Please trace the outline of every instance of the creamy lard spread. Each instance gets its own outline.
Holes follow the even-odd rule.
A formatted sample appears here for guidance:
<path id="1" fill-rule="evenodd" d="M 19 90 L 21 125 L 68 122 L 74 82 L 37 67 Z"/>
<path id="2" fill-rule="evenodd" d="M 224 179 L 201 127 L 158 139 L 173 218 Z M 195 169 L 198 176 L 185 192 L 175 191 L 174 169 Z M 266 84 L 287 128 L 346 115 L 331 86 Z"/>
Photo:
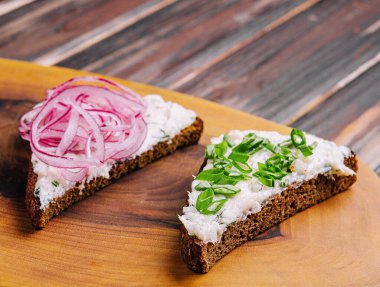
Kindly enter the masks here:
<path id="1" fill-rule="evenodd" d="M 196 118 L 196 113 L 175 103 L 164 101 L 160 95 L 148 95 L 143 98 L 147 105 L 147 110 L 144 115 L 144 119 L 147 124 L 148 130 L 145 140 L 140 148 L 132 157 L 133 158 L 147 151 L 160 142 L 169 141 L 183 129 L 192 124 Z M 35 187 L 35 196 L 39 197 L 41 205 L 41 209 L 45 209 L 53 199 L 61 196 L 69 189 L 75 186 L 76 182 L 71 182 L 66 180 L 61 177 L 57 168 L 47 165 L 41 161 L 33 154 L 31 160 L 33 165 L 33 169 L 38 178 Z M 116 161 L 109 161 L 101 167 L 91 167 L 86 177 L 79 187 L 83 189 L 85 181 L 86 183 L 97 177 L 102 177 L 109 178 L 109 172 Z"/>
<path id="2" fill-rule="evenodd" d="M 198 197 L 201 192 L 194 188 L 203 181 L 197 180 L 193 180 L 191 192 L 189 192 L 189 205 L 183 208 L 183 215 L 178 217 L 186 228 L 189 234 L 196 237 L 205 242 L 210 242 L 214 243 L 220 240 L 223 233 L 230 224 L 240 220 L 246 219 L 248 215 L 259 212 L 266 201 L 275 195 L 280 193 L 287 188 L 281 186 L 280 181 L 276 181 L 273 187 L 262 185 L 256 176 L 250 179 L 240 181 L 235 185 L 242 190 L 232 197 L 228 199 L 224 205 L 216 214 L 206 215 L 199 212 L 195 207 Z M 349 148 L 342 146 L 338 146 L 334 143 L 305 133 L 307 143 L 318 142 L 311 155 L 305 158 L 301 152 L 297 150 L 297 158 L 293 164 L 293 171 L 283 178 L 289 185 L 298 186 L 303 182 L 311 179 L 320 174 L 352 175 L 356 173 L 344 164 L 344 158 L 350 156 L 351 152 Z M 228 133 L 232 146 L 228 148 L 225 155 L 228 156 L 231 152 L 233 147 L 241 143 L 245 135 L 249 133 L 254 133 L 258 136 L 267 139 L 274 144 L 278 144 L 289 139 L 289 136 L 285 136 L 275 132 L 251 131 L 243 131 L 235 130 Z M 258 162 L 264 162 L 274 154 L 266 149 L 263 149 L 249 157 L 247 163 L 254 171 L 258 169 Z M 223 140 L 223 135 L 210 140 L 212 144 L 220 144 Z M 213 168 L 212 160 L 209 159 L 203 170 L 205 170 Z M 218 194 L 214 197 L 218 200 Z"/>

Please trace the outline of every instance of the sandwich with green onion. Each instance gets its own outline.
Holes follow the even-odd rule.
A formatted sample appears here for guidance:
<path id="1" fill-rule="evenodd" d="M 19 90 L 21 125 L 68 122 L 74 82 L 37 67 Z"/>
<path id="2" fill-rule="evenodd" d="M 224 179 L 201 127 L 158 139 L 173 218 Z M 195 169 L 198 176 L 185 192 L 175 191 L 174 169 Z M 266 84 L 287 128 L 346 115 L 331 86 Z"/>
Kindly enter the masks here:
<path id="1" fill-rule="evenodd" d="M 276 132 L 252 131 L 240 131 L 236 130 L 212 139 L 210 144 L 206 148 L 204 165 L 192 183 L 187 205 L 183 209 L 183 213 L 179 218 L 181 222 L 181 251 L 183 259 L 190 269 L 199 273 L 207 273 L 216 262 L 235 248 L 293 215 L 348 189 L 356 181 L 357 161 L 355 154 L 348 148 L 305 133 L 294 128 L 289 135 L 282 135 Z"/>

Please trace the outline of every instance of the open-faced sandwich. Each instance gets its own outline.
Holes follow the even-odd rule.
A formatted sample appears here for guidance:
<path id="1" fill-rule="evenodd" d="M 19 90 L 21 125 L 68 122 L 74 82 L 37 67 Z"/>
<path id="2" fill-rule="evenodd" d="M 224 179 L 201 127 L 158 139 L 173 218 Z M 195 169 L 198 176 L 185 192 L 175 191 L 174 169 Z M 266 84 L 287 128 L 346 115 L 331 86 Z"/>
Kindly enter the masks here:
<path id="1" fill-rule="evenodd" d="M 26 205 L 34 226 L 38 228 L 44 227 L 50 219 L 74 203 L 90 195 L 114 181 L 122 175 L 143 167 L 151 162 L 171 153 L 181 147 L 196 143 L 200 138 L 203 128 L 202 120 L 198 118 L 194 112 L 174 103 L 164 101 L 159 95 L 150 95 L 142 97 L 126 87 L 105 79 L 90 77 L 81 77 L 72 79 L 48 91 L 46 99 L 21 118 L 20 125 L 20 133 L 23 139 L 29 141 L 32 153 L 26 193 Z"/>
<path id="2" fill-rule="evenodd" d="M 205 274 L 221 258 L 238 246 L 298 212 L 323 201 L 347 189 L 356 181 L 357 161 L 354 153 L 348 148 L 293 129 L 288 137 L 275 132 L 251 131 L 231 131 L 224 135 L 211 139 L 211 145 L 207 146 L 204 165 L 193 181 L 187 204 L 183 209 L 183 215 L 179 216 L 181 223 L 182 257 L 191 270 Z"/>

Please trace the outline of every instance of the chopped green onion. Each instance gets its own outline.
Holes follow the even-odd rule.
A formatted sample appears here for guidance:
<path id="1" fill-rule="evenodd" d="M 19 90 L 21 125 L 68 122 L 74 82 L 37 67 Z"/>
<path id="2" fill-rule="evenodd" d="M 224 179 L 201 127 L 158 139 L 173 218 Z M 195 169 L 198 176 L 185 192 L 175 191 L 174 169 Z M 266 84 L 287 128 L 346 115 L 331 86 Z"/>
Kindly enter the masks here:
<path id="1" fill-rule="evenodd" d="M 242 143 L 246 143 L 251 142 L 257 138 L 256 134 L 253 133 L 249 133 L 243 137 Z"/>
<path id="2" fill-rule="evenodd" d="M 263 146 L 270 151 L 275 154 L 276 154 L 281 151 L 280 147 L 279 147 L 276 145 L 274 145 L 267 140 L 264 140 Z"/>
<path id="3" fill-rule="evenodd" d="M 196 203 L 196 209 L 202 213 L 206 210 L 207 210 L 210 205 L 212 204 L 213 200 L 214 193 L 212 189 L 210 188 L 211 189 L 207 189 L 201 192 L 198 197 Z"/>
<path id="4" fill-rule="evenodd" d="M 225 152 L 227 151 L 228 145 L 226 141 L 222 141 L 221 143 L 217 144 L 214 145 L 215 151 L 216 156 L 219 158 L 224 157 Z"/>
<path id="5" fill-rule="evenodd" d="M 253 170 L 252 169 L 247 163 L 237 162 L 239 161 L 234 161 L 233 163 L 234 167 L 238 169 L 240 172 L 245 173 L 249 173 Z"/>
<path id="6" fill-rule="evenodd" d="M 273 165 L 279 165 L 284 162 L 285 158 L 286 157 L 280 154 L 277 154 L 267 159 L 266 164 Z"/>
<path id="7" fill-rule="evenodd" d="M 291 139 L 295 147 L 299 150 L 300 150 L 302 154 L 306 157 L 307 157 L 313 154 L 313 152 L 312 151 L 316 143 L 315 141 L 311 146 L 307 146 L 306 141 L 305 135 L 304 134 L 301 130 L 295 129 L 293 129 L 291 133 Z"/>
<path id="8" fill-rule="evenodd" d="M 312 149 L 311 150 L 310 146 L 305 145 L 301 145 L 296 148 L 299 149 L 304 156 L 307 157 L 313 154 Z"/>
<path id="9" fill-rule="evenodd" d="M 232 141 L 228 134 L 224 134 L 222 143 L 206 146 L 206 158 L 212 161 L 214 168 L 201 171 L 195 179 L 203 181 L 195 185 L 195 190 L 200 191 L 196 204 L 196 207 L 199 212 L 206 215 L 215 214 L 222 208 L 228 199 L 242 190 L 235 185 L 240 181 L 250 179 L 254 175 L 263 186 L 274 187 L 277 180 L 280 186 L 284 188 L 290 183 L 284 177 L 294 169 L 293 164 L 299 154 L 294 152 L 294 149 L 299 150 L 305 157 L 310 156 L 317 145 L 317 141 L 311 145 L 307 145 L 305 135 L 301 130 L 293 129 L 290 135 L 290 139 L 284 141 L 279 144 L 272 143 L 267 139 L 262 138 L 253 133 L 246 134 L 243 139 L 238 145 L 234 146 Z M 264 162 L 258 162 L 257 165 L 258 170 L 252 173 L 252 168 L 247 162 L 249 157 L 264 148 L 274 154 Z M 229 147 L 233 149 L 227 159 L 225 155 Z M 217 200 L 213 200 L 215 195 L 217 195 Z"/>
<path id="10" fill-rule="evenodd" d="M 291 140 L 292 139 L 287 139 L 289 140 L 286 140 L 280 143 L 279 146 L 282 147 L 287 147 L 287 148 L 292 146 L 293 144 Z"/>
<path id="11" fill-rule="evenodd" d="M 258 146 L 250 150 L 248 154 L 251 156 L 252 155 L 256 153 L 261 150 L 262 150 L 263 146 L 259 145 L 261 146 Z"/>
<path id="12" fill-rule="evenodd" d="M 281 149 L 281 153 L 285 155 L 292 154 L 292 152 L 289 148 L 285 147 L 280 147 Z"/>
<path id="13" fill-rule="evenodd" d="M 250 148 L 251 150 L 258 147 L 259 146 L 265 141 L 263 140 L 265 139 L 261 138 L 256 137 L 255 140 L 250 143 Z"/>
<path id="14" fill-rule="evenodd" d="M 273 187 L 274 185 L 274 179 L 270 178 L 266 178 L 263 176 L 258 175 L 257 177 L 260 182 L 264 185 L 269 187 Z"/>
<path id="15" fill-rule="evenodd" d="M 243 179 L 239 178 L 235 178 L 225 175 L 220 175 L 214 183 L 220 185 L 235 185 L 241 180 Z"/>
<path id="16" fill-rule="evenodd" d="M 292 142 L 295 147 L 297 147 L 301 145 L 306 145 L 306 141 L 304 133 L 300 130 L 295 128 L 293 128 L 290 135 L 291 139 Z"/>
<path id="17" fill-rule="evenodd" d="M 258 167 L 259 171 L 264 170 L 265 170 L 266 166 L 264 163 L 258 162 Z"/>
<path id="18" fill-rule="evenodd" d="M 213 182 L 217 180 L 220 175 L 223 175 L 224 171 L 222 169 L 214 168 L 212 169 L 204 170 L 199 173 L 196 177 L 197 180 L 205 180 L 211 182 Z"/>
<path id="19" fill-rule="evenodd" d="M 242 142 L 240 144 L 233 148 L 233 152 L 244 153 L 248 153 L 257 148 L 261 145 L 264 140 L 264 139 L 258 137 L 254 134 L 253 133 L 249 133 L 244 137 Z"/>
<path id="20" fill-rule="evenodd" d="M 287 173 L 282 171 L 278 172 L 274 172 L 267 170 L 263 170 L 255 173 L 254 176 L 260 177 L 261 176 L 267 178 L 273 179 L 277 179 L 277 180 L 281 179 L 287 175 Z"/>
<path id="21" fill-rule="evenodd" d="M 215 166 L 213 167 L 219 168 L 223 168 L 229 165 L 230 163 L 229 161 L 225 160 L 221 160 L 217 159 L 219 160 L 215 160 L 213 164 Z"/>
<path id="22" fill-rule="evenodd" d="M 200 212 L 206 215 L 213 215 L 217 213 L 224 205 L 227 201 L 227 199 L 219 199 L 221 200 L 214 201 L 211 203 L 209 207 L 211 207 L 217 204 L 215 208 L 211 210 L 208 209 L 208 208 L 201 211 Z"/>
<path id="23" fill-rule="evenodd" d="M 208 145 L 207 144 L 206 149 L 205 155 L 206 159 L 211 159 L 215 158 L 215 150 L 214 145 Z"/>
<path id="24" fill-rule="evenodd" d="M 228 147 L 232 147 L 233 145 L 233 143 L 229 135 L 227 134 L 226 133 L 223 137 L 223 140 L 227 143 Z"/>
<path id="25" fill-rule="evenodd" d="M 311 146 L 310 144 L 310 146 L 312 150 L 316 148 L 318 146 L 318 142 L 316 141 L 315 140 Z"/>
<path id="26" fill-rule="evenodd" d="M 234 161 L 246 163 L 245 162 L 249 159 L 249 155 L 242 153 L 234 151 L 232 151 L 232 152 L 229 156 L 228 158 Z"/>
<path id="27" fill-rule="evenodd" d="M 237 177 L 232 177 L 226 174 L 224 174 L 228 172 L 222 169 L 218 169 L 214 168 L 214 169 L 203 170 L 203 171 L 199 173 L 195 179 L 208 181 L 210 183 L 215 184 L 213 183 L 220 184 L 227 184 L 234 185 L 240 180 L 244 179 L 243 175 L 239 174 L 239 176 Z"/>
<path id="28" fill-rule="evenodd" d="M 207 189 L 211 187 L 210 183 L 206 182 L 207 181 L 203 181 L 199 183 L 195 186 L 195 190 L 200 191 L 206 190 Z"/>
<path id="29" fill-rule="evenodd" d="M 241 189 L 235 186 L 231 185 L 217 185 L 213 186 L 214 193 L 217 194 L 229 195 L 238 193 L 242 190 Z"/>
<path id="30" fill-rule="evenodd" d="M 234 166 L 227 166 L 225 169 L 225 175 L 226 175 L 233 178 L 234 179 L 241 179 L 239 180 L 249 179 L 250 177 L 247 173 L 243 173 L 238 169 Z M 233 165 L 237 163 L 233 162 Z"/>
<path id="31" fill-rule="evenodd" d="M 238 177 L 240 176 L 240 172 L 236 170 L 230 169 L 229 169 L 228 173 L 227 171 L 228 176 L 233 177 Z"/>

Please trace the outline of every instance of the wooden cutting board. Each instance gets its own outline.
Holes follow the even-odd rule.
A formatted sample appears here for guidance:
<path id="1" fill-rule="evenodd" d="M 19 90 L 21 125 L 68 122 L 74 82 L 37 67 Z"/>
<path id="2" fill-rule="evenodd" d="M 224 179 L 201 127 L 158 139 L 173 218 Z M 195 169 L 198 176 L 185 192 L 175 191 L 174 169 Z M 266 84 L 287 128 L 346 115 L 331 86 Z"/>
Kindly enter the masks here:
<path id="1" fill-rule="evenodd" d="M 43 99 L 45 90 L 72 77 L 89 73 L 54 67 L 43 67 L 16 61 L 0 60 L 0 242 L 0 285 L 89 285 L 204 286 L 262 286 L 266 285 L 285 286 L 371 286 L 380 284 L 380 180 L 365 163 L 359 162 L 359 179 L 352 189 L 321 204 L 296 215 L 258 238 L 241 246 L 223 259 L 206 275 L 195 274 L 188 270 L 180 257 L 179 235 L 177 215 L 181 213 L 192 178 L 201 164 L 205 146 L 211 136 L 218 135 L 231 129 L 248 129 L 271 130 L 288 133 L 290 128 L 206 101 L 171 91 L 122 80 L 117 80 L 142 94 L 156 93 L 196 111 L 205 123 L 205 130 L 199 145 L 186 148 L 122 179 L 93 196 L 75 205 L 53 220 L 41 231 L 33 231 L 24 204 L 26 169 L 30 156 L 26 151 L 17 129 L 19 117 L 37 102 Z"/>

